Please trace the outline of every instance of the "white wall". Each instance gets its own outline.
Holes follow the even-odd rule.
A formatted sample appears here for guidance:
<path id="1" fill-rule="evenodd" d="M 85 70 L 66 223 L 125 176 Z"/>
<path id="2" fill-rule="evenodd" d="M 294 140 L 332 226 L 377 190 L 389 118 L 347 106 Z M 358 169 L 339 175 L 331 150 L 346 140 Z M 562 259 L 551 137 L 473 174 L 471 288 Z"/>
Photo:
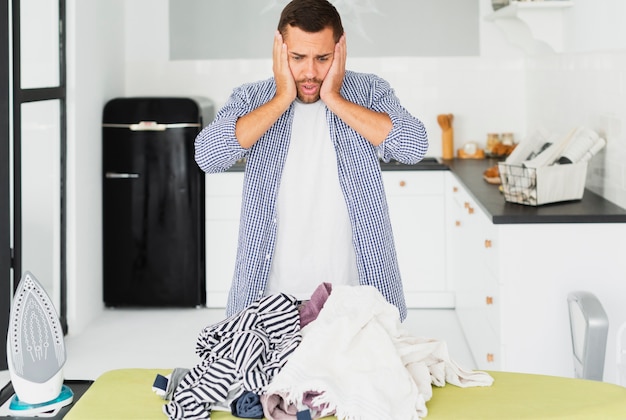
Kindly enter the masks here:
<path id="1" fill-rule="evenodd" d="M 520 49 L 507 43 L 505 36 L 495 24 L 482 19 L 480 23 L 481 57 L 448 57 L 348 58 L 348 67 L 353 70 L 377 73 L 391 82 L 406 108 L 423 120 L 429 133 L 431 143 L 429 155 L 437 156 L 441 154 L 440 130 L 435 119 L 439 113 L 454 113 L 455 144 L 457 148 L 467 141 L 485 142 L 487 133 L 512 131 L 519 140 L 535 127 L 542 126 L 559 133 L 566 133 L 577 125 L 584 124 L 602 133 L 609 143 L 604 152 L 592 161 L 588 174 L 588 188 L 626 208 L 626 168 L 623 164 L 626 151 L 626 135 L 621 128 L 624 123 L 626 78 L 625 74 L 626 30 L 617 17 L 626 15 L 626 3 L 619 0 L 609 0 L 599 3 L 592 0 L 576 0 L 574 6 L 564 12 L 565 53 L 534 56 L 527 56 Z M 204 95 L 215 101 L 218 108 L 224 103 L 233 88 L 239 84 L 271 76 L 271 60 L 215 60 L 169 61 L 168 26 L 168 0 L 136 0 L 126 4 L 127 16 L 126 95 Z M 480 12 L 484 16 L 492 12 L 490 0 L 480 0 Z M 225 39 L 198 39 L 198 42 L 225 42 Z M 428 42 L 428 40 L 399 40 L 399 42 Z"/>
<path id="2" fill-rule="evenodd" d="M 588 172 L 587 187 L 622 207 L 626 207 L 626 28 L 621 21 L 626 14 L 626 3 L 621 0 L 607 0 L 600 2 L 589 0 L 576 0 L 574 5 L 565 15 L 565 54 L 529 57 L 527 61 L 527 110 L 529 126 L 541 125 L 563 133 L 576 125 L 585 125 L 602 134 L 607 141 L 607 147 L 591 161 Z"/>
<path id="3" fill-rule="evenodd" d="M 436 119 L 438 113 L 453 113 L 457 148 L 470 139 L 484 143 L 488 131 L 511 131 L 521 136 L 525 129 L 525 97 L 524 84 L 516 81 L 524 80 L 524 56 L 502 42 L 498 33 L 496 42 L 481 42 L 481 48 L 488 50 L 491 55 L 482 57 L 456 57 L 348 58 L 348 69 L 376 73 L 390 81 L 406 108 L 424 121 L 431 138 L 430 156 L 441 156 L 440 129 Z M 243 83 L 271 77 L 271 43 L 267 47 L 267 59 L 169 61 L 168 26 L 168 0 L 136 0 L 127 3 L 126 95 L 202 95 L 214 100 L 218 108 L 226 101 L 233 88 Z M 222 39 L 198 39 L 198 42 L 228 42 L 226 36 Z M 399 42 L 428 42 L 428 40 L 399 40 Z M 481 8 L 490 7 L 489 1 L 481 1 Z M 484 30 L 490 35 L 493 28 L 481 29 L 481 38 Z M 503 50 L 504 59 L 495 53 Z M 141 11 L 152 10 L 149 16 Z"/>
<path id="4" fill-rule="evenodd" d="M 125 9 L 123 0 L 69 0 L 67 4 L 67 58 L 68 158 L 67 215 L 68 325 L 70 334 L 79 333 L 102 311 L 101 201 L 101 123 L 103 106 L 109 98 L 124 95 L 124 46 L 125 42 L 123 20 Z"/>
<path id="5" fill-rule="evenodd" d="M 566 15 L 566 53 L 530 57 L 508 43 L 499 28 L 484 19 L 480 21 L 481 57 L 458 57 L 348 58 L 348 68 L 377 73 L 390 81 L 405 106 L 424 121 L 431 139 L 430 156 L 441 155 L 440 130 L 435 119 L 438 113 L 453 113 L 456 148 L 470 139 L 484 144 L 488 132 L 513 131 L 519 141 L 537 124 L 561 132 L 583 123 L 604 133 L 609 143 L 605 151 L 595 158 L 589 172 L 588 187 L 626 208 L 626 137 L 626 55 L 625 28 L 620 22 L 626 3 L 621 0 L 575 0 L 575 4 Z M 104 102 L 116 96 L 155 95 L 203 95 L 221 106 L 235 86 L 271 76 L 271 45 L 268 45 L 268 59 L 240 60 L 168 61 L 168 0 L 69 0 L 68 5 L 69 108 L 68 159 L 69 180 L 68 191 L 68 318 L 70 333 L 79 331 L 102 310 L 101 257 L 100 119 Z M 481 15 L 491 13 L 490 0 L 480 0 Z M 198 42 L 228 42 L 228 34 L 221 39 L 199 39 Z M 397 42 L 429 42 L 424 39 Z M 615 313 L 615 308 L 607 308 L 608 313 Z M 617 324 L 626 320 L 611 320 Z"/>

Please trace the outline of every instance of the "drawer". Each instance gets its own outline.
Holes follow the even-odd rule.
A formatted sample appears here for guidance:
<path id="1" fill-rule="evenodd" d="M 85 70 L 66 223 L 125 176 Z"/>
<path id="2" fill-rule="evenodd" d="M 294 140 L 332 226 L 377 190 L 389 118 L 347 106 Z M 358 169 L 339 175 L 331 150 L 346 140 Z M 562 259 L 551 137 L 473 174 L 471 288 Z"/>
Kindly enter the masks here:
<path id="1" fill-rule="evenodd" d="M 499 267 L 499 232 L 498 227 L 491 222 L 484 214 L 481 210 L 480 212 L 476 212 L 475 222 L 476 228 L 474 231 L 476 235 L 477 245 L 481 250 L 480 257 L 484 272 L 489 274 L 499 284 Z"/>
<path id="2" fill-rule="evenodd" d="M 457 309 L 457 315 L 465 335 L 478 369 L 483 370 L 499 370 L 503 364 L 501 358 L 501 341 L 490 326 L 485 314 L 485 311 L 480 309 Z"/>
<path id="3" fill-rule="evenodd" d="M 452 174 L 448 174 L 448 177 L 446 181 L 446 194 L 450 199 L 450 203 L 454 205 L 454 207 L 460 210 L 465 209 L 471 204 L 471 199 L 469 195 L 465 189 L 456 178 Z"/>
<path id="4" fill-rule="evenodd" d="M 486 328 L 481 331 L 471 347 L 471 349 L 479 370 L 499 370 L 502 368 L 503 364 L 500 341 L 490 328 Z"/>
<path id="5" fill-rule="evenodd" d="M 443 195 L 444 191 L 444 171 L 383 171 L 382 176 L 385 189 L 387 195 L 403 195 L 407 194 L 414 195 Z"/>
<path id="6" fill-rule="evenodd" d="M 498 287 L 486 289 L 483 297 L 483 302 L 485 310 L 485 315 L 488 323 L 494 333 L 495 336 L 499 338 L 501 337 L 500 328 L 500 316 L 501 306 L 499 288 Z"/>

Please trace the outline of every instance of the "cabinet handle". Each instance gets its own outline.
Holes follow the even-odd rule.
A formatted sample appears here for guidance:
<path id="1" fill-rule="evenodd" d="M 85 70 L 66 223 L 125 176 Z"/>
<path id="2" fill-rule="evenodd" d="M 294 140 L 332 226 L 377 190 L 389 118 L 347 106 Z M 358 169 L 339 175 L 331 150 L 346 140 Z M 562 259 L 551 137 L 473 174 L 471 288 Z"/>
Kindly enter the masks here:
<path id="1" fill-rule="evenodd" d="M 495 361 L 495 357 L 494 354 L 490 353 L 487 353 L 486 358 L 487 362 L 489 363 L 493 363 Z"/>
<path id="2" fill-rule="evenodd" d="M 455 222 L 455 226 L 460 227 L 461 225 L 461 221 L 457 220 Z"/>
<path id="3" fill-rule="evenodd" d="M 453 189 L 452 189 L 454 193 L 458 192 L 458 187 L 454 186 Z"/>
<path id="4" fill-rule="evenodd" d="M 486 296 L 486 304 L 489 305 L 493 305 L 493 297 L 491 296 Z"/>
<path id="5" fill-rule="evenodd" d="M 468 214 L 474 214 L 474 208 L 470 206 L 467 210 L 468 210 Z"/>
<path id="6" fill-rule="evenodd" d="M 403 180 L 402 179 L 399 183 L 400 188 L 401 187 L 404 187 L 406 184 L 407 183 Z"/>
<path id="7" fill-rule="evenodd" d="M 490 248 L 492 247 L 492 241 L 488 239 L 485 239 L 484 244 L 485 248 L 489 249 Z"/>
<path id="8" fill-rule="evenodd" d="M 106 172 L 105 174 L 105 178 L 110 179 L 134 179 L 139 178 L 139 174 L 137 173 L 126 173 L 110 172 Z"/>
<path id="9" fill-rule="evenodd" d="M 466 201 L 465 203 L 464 201 L 464 208 L 469 209 L 470 207 L 470 203 Z"/>

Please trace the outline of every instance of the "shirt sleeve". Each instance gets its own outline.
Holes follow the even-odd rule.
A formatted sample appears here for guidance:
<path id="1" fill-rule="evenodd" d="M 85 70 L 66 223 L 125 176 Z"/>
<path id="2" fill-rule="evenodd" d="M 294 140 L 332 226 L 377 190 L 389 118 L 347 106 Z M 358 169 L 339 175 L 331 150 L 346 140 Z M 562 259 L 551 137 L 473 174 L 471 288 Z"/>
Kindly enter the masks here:
<path id="1" fill-rule="evenodd" d="M 226 104 L 218 112 L 214 120 L 199 133 L 195 140 L 195 159 L 200 168 L 207 173 L 224 172 L 239 160 L 245 157 L 248 151 L 239 144 L 235 134 L 237 120 L 271 99 L 275 90 L 273 79 L 269 79 L 260 83 L 246 84 L 234 89 Z"/>
<path id="2" fill-rule="evenodd" d="M 385 80 L 375 75 L 368 74 L 350 73 L 350 77 L 345 78 L 348 89 L 344 91 L 347 95 L 347 99 L 366 107 L 375 111 L 387 113 L 392 121 L 392 129 L 386 139 L 377 148 L 378 157 L 386 162 L 393 159 L 405 164 L 415 164 L 425 156 L 428 150 L 428 138 L 426 130 L 422 122 L 407 111 L 401 104 L 390 84 Z M 355 97 L 350 97 L 349 92 L 359 92 Z"/>

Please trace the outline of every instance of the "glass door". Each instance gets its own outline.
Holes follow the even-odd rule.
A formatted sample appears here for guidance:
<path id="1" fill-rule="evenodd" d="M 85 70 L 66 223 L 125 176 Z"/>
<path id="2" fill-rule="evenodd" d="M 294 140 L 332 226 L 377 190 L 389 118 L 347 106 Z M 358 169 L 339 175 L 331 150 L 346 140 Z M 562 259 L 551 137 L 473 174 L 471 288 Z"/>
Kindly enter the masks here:
<path id="1" fill-rule="evenodd" d="M 15 182 L 14 192 L 15 234 L 14 288 L 24 272 L 30 270 L 45 288 L 61 317 L 65 329 L 65 199 L 64 195 L 65 175 L 65 112 L 64 1 L 54 0 L 13 0 L 13 110 Z"/>
<path id="2" fill-rule="evenodd" d="M 11 187 L 10 150 L 10 100 L 9 95 L 10 91 L 9 30 L 9 9 L 8 2 L 1 2 L 0 7 L 0 370 L 7 370 L 6 339 L 7 335 L 11 296 L 11 216 L 11 198 L 10 191 Z"/>
<path id="3" fill-rule="evenodd" d="M 67 331 L 65 285 L 65 158 L 66 154 L 65 75 L 65 0 L 13 0 L 0 2 L 0 370 L 7 370 L 6 341 L 10 308 L 12 297 L 24 270 L 30 270 L 46 289 L 57 309 L 63 328 Z"/>
<path id="4" fill-rule="evenodd" d="M 65 93 L 65 31 L 64 26 L 65 0 L 12 0 L 13 66 L 13 159 L 14 171 L 13 196 L 14 232 L 13 291 L 25 271 L 30 271 L 45 288 L 61 318 L 61 323 L 66 331 L 65 262 L 65 164 L 66 148 Z"/>

